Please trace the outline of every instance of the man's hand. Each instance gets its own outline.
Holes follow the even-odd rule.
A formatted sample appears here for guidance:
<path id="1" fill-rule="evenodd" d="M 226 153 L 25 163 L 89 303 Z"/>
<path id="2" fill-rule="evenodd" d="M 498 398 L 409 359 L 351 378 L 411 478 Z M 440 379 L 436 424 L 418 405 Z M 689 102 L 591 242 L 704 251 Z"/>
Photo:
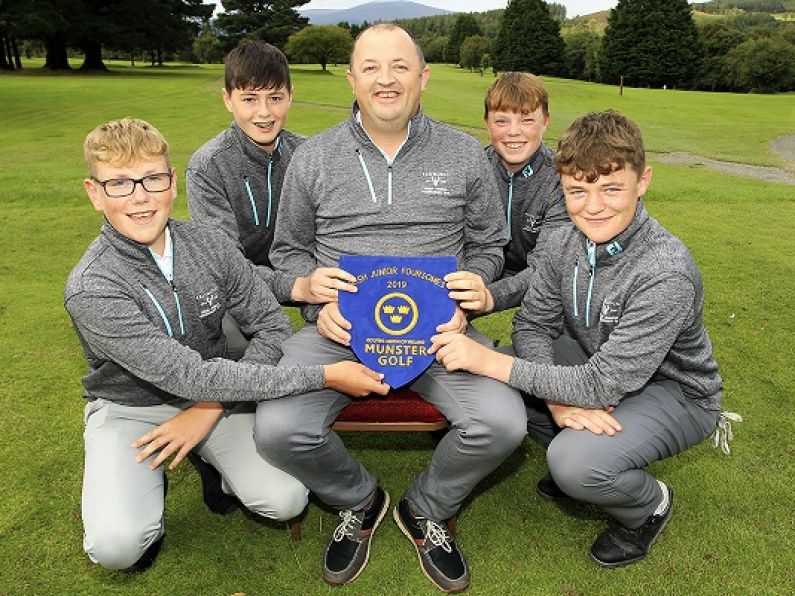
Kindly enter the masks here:
<path id="1" fill-rule="evenodd" d="M 462 334 L 466 332 L 467 326 L 467 318 L 460 306 L 456 305 L 453 317 L 447 322 L 436 327 L 436 331 L 439 333 L 445 333 L 450 332 Z"/>
<path id="2" fill-rule="evenodd" d="M 605 434 L 612 436 L 623 429 L 620 424 L 610 413 L 615 409 L 611 407 L 606 410 L 600 409 L 591 409 L 565 405 L 552 402 L 546 402 L 549 410 L 558 426 L 562 428 L 570 428 L 576 430 L 587 430 L 598 435 Z"/>
<path id="3" fill-rule="evenodd" d="M 450 291 L 449 296 L 456 301 L 461 308 L 466 311 L 473 314 L 485 314 L 492 311 L 494 307 L 493 297 L 480 276 L 474 273 L 466 271 L 456 271 L 444 277 L 447 287 Z"/>
<path id="4" fill-rule="evenodd" d="M 322 307 L 318 315 L 317 326 L 319 334 L 324 337 L 343 345 L 349 346 L 351 337 L 348 332 L 351 328 L 351 324 L 340 314 L 338 302 L 331 302 Z"/>
<path id="5" fill-rule="evenodd" d="M 464 370 L 476 374 L 490 377 L 507 384 L 514 358 L 510 356 L 496 352 L 466 336 L 459 333 L 447 332 L 431 337 L 432 345 L 428 353 L 436 353 L 436 359 L 448 371 Z"/>
<path id="6" fill-rule="evenodd" d="M 337 301 L 338 290 L 356 292 L 355 277 L 342 269 L 336 268 L 316 268 L 309 276 L 297 278 L 291 292 L 292 301 L 316 304 L 320 304 Z"/>
<path id="7" fill-rule="evenodd" d="M 132 444 L 133 448 L 138 449 L 144 447 L 135 458 L 139 464 L 159 450 L 157 455 L 149 465 L 150 469 L 154 470 L 173 454 L 176 454 L 168 467 L 169 471 L 175 469 L 193 448 L 208 434 L 224 411 L 220 403 L 198 403 L 179 413 L 172 418 L 141 437 Z"/>
<path id="8" fill-rule="evenodd" d="M 350 361 L 342 361 L 337 363 L 323 366 L 325 378 L 325 386 L 347 394 L 353 397 L 363 397 L 373 393 L 384 395 L 389 391 L 390 387 L 382 381 L 384 375 L 373 371 L 362 364 Z"/>

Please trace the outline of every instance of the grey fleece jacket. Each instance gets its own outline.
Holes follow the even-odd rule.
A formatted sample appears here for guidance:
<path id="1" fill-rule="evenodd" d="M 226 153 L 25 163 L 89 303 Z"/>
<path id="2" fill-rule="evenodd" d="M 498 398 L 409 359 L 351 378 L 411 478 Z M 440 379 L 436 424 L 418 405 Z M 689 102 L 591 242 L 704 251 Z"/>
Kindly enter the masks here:
<path id="1" fill-rule="evenodd" d="M 290 335 L 290 324 L 270 291 L 230 240 L 220 231 L 188 222 L 169 222 L 173 245 L 173 284 L 167 281 L 147 248 L 118 233 L 107 221 L 72 272 L 65 287 L 65 304 L 83 346 L 89 369 L 83 381 L 85 399 L 101 398 L 125 405 L 146 406 L 178 401 L 256 401 L 321 389 L 325 383 L 322 367 L 275 367 L 281 355 L 280 343 Z M 226 343 L 220 324 L 226 310 L 234 316 L 244 332 L 253 337 L 240 363 L 224 359 Z"/>
<path id="2" fill-rule="evenodd" d="M 276 150 L 271 154 L 257 147 L 233 122 L 230 127 L 206 143 L 193 154 L 189 161 L 186 173 L 186 182 L 189 212 L 192 220 L 220 228 L 237 244 L 243 253 L 257 268 L 258 274 L 274 288 L 285 284 L 273 284 L 274 272 L 269 259 L 281 191 L 286 170 L 294 151 L 306 138 L 284 130 L 280 134 Z M 281 302 L 290 301 L 289 290 L 286 295 L 276 295 Z"/>
<path id="3" fill-rule="evenodd" d="M 458 267 L 479 274 L 487 284 L 500 273 L 504 260 L 502 248 L 507 239 L 504 213 L 495 192 L 493 173 L 482 148 L 473 137 L 426 117 L 421 110 L 411 119 L 407 138 L 391 162 L 371 140 L 356 118 L 358 108 L 355 104 L 350 119 L 307 140 L 296 152 L 286 175 L 271 257 L 274 267 L 285 275 L 280 279 L 291 287 L 296 277 L 307 275 L 317 266 L 337 266 L 341 254 L 413 256 L 453 255 L 458 259 Z M 304 309 L 305 319 L 314 320 L 318 309 Z"/>
<path id="4" fill-rule="evenodd" d="M 488 286 L 494 301 L 494 312 L 518 306 L 527 290 L 535 270 L 535 263 L 544 249 L 551 230 L 558 226 L 570 223 L 559 178 L 554 166 L 554 152 L 543 143 L 523 167 L 515 173 L 508 172 L 499 155 L 491 146 L 486 147 L 485 152 L 494 170 L 509 228 L 509 241 L 505 248 L 505 263 L 502 275 Z"/>
<path id="5" fill-rule="evenodd" d="M 703 321 L 704 292 L 700 273 L 686 247 L 648 215 L 643 203 L 639 202 L 634 218 L 629 227 L 608 243 L 595 245 L 573 226 L 553 231 L 549 248 L 538 264 L 537 276 L 514 319 L 513 343 L 518 356 L 510 374 L 511 385 L 545 400 L 591 408 L 602 408 L 616 404 L 628 393 L 639 390 L 651 380 L 670 379 L 679 383 L 685 396 L 707 410 L 720 411 L 722 383 Z M 589 357 L 588 363 L 577 366 L 553 366 L 552 342 L 565 328 Z"/>

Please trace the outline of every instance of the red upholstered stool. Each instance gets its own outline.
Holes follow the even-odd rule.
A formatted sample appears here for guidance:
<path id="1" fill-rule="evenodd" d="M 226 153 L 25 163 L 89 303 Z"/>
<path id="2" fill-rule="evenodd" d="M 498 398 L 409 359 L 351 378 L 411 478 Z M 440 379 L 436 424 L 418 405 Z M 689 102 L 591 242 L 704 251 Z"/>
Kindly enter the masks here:
<path id="1" fill-rule="evenodd" d="M 335 431 L 435 431 L 447 428 L 448 422 L 436 408 L 408 388 L 390 392 L 386 397 L 376 396 L 360 399 L 355 399 L 341 412 L 333 426 Z"/>

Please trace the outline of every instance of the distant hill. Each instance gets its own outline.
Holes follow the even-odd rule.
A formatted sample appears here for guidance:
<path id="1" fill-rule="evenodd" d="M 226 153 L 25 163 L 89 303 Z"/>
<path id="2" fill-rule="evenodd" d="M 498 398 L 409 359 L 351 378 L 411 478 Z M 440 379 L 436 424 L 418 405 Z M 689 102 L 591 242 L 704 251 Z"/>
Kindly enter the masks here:
<path id="1" fill-rule="evenodd" d="M 391 21 L 401 19 L 410 19 L 430 16 L 454 14 L 450 11 L 424 5 L 419 3 L 402 0 L 377 0 L 346 9 L 315 9 L 299 10 L 301 15 L 308 18 L 313 25 L 336 24 L 343 21 L 352 24 L 360 24 L 364 21 L 371 23 L 378 21 Z"/>

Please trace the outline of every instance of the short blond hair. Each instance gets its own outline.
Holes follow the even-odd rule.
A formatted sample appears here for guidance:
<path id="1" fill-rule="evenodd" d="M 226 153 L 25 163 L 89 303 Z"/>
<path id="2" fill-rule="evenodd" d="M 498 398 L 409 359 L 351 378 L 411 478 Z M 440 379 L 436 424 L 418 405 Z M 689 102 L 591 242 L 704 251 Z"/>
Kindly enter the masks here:
<path id="1" fill-rule="evenodd" d="M 549 114 L 548 103 L 548 92 L 538 77 L 529 73 L 508 71 L 504 73 L 491 84 L 487 91 L 484 101 L 484 117 L 488 117 L 489 113 L 498 111 L 522 114 L 529 114 L 540 107 L 545 117 Z"/>
<path id="2" fill-rule="evenodd" d="M 639 127 L 632 121 L 613 109 L 600 112 L 591 112 L 577 118 L 560 137 L 557 148 L 555 160 L 556 171 L 562 175 L 571 175 L 579 180 L 584 179 L 591 184 L 600 177 L 628 167 L 633 169 L 639 176 L 645 171 L 645 148 Z"/>
<path id="3" fill-rule="evenodd" d="M 160 132 L 153 126 L 146 121 L 127 117 L 119 120 L 114 120 L 98 126 L 87 135 L 84 144 L 85 159 L 90 175 L 94 175 L 95 168 L 98 163 L 103 163 L 126 166 L 138 161 L 150 161 L 158 158 L 165 157 L 168 167 L 171 168 L 168 143 Z"/>

